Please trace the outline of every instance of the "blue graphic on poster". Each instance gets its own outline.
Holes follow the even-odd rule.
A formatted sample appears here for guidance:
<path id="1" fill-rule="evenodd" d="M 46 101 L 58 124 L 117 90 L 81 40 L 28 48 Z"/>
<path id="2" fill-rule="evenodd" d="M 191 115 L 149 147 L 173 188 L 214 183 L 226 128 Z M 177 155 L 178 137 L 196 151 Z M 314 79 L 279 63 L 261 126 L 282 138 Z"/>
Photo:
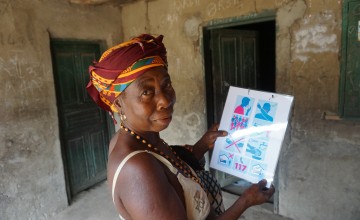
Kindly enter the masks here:
<path id="1" fill-rule="evenodd" d="M 231 119 L 230 127 L 230 131 L 237 130 L 239 130 L 244 129 L 248 127 L 249 118 L 239 115 L 234 114 L 232 118 Z"/>
<path id="2" fill-rule="evenodd" d="M 254 98 L 243 96 L 238 96 L 236 100 L 234 113 L 246 116 L 249 116 L 251 112 L 254 101 Z"/>
<path id="3" fill-rule="evenodd" d="M 260 180 L 264 179 L 266 168 L 267 170 L 267 165 L 264 163 L 263 163 L 256 161 L 251 161 L 248 172 L 248 175 L 255 177 L 260 181 Z"/>
<path id="4" fill-rule="evenodd" d="M 250 157 L 254 159 L 263 161 L 265 157 L 268 146 L 268 143 L 259 139 L 256 139 L 250 138 L 247 144 L 246 151 L 246 156 Z"/>
<path id="5" fill-rule="evenodd" d="M 256 110 L 254 118 L 254 123 L 252 123 L 256 126 L 272 124 L 274 120 L 275 114 L 276 116 L 277 107 L 278 103 L 263 100 L 259 100 L 256 107 Z"/>
<path id="6" fill-rule="evenodd" d="M 244 138 L 240 138 L 236 140 L 230 135 L 228 135 L 225 140 L 226 144 L 225 143 L 224 149 L 225 149 L 230 152 L 241 153 L 244 145 Z"/>
<path id="7" fill-rule="evenodd" d="M 226 167 L 231 167 L 232 163 L 234 159 L 234 154 L 224 151 L 220 151 L 218 158 L 218 164 Z"/>

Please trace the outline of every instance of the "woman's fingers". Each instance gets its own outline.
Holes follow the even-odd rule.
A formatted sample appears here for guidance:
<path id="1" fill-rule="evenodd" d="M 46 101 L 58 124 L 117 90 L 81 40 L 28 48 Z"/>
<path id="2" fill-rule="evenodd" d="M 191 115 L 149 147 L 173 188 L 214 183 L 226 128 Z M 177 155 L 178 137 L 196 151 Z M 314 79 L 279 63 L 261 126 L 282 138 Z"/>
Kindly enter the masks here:
<path id="1" fill-rule="evenodd" d="M 259 180 L 258 185 L 260 190 L 262 190 L 266 189 L 267 180 L 265 179 L 264 179 L 260 181 Z"/>
<path id="2" fill-rule="evenodd" d="M 219 130 L 221 131 L 215 131 L 210 133 L 209 135 L 209 139 L 212 139 L 214 141 L 219 137 L 223 137 L 228 135 L 228 132 L 223 130 Z"/>
<path id="3" fill-rule="evenodd" d="M 274 194 L 275 190 L 274 186 L 271 184 L 270 188 L 267 188 L 266 186 L 267 182 L 268 181 L 264 179 L 260 181 L 259 182 L 258 184 L 259 188 L 267 198 L 267 199 L 271 199 L 269 198 Z"/>

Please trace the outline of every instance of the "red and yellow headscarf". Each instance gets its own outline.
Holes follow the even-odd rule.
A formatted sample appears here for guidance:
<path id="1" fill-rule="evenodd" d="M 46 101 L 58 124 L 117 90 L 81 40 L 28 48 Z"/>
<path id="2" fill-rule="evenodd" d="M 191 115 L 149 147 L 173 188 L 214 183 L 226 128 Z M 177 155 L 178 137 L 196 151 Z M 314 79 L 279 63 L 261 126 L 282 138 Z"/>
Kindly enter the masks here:
<path id="1" fill-rule="evenodd" d="M 156 38 L 150 35 L 144 34 L 106 50 L 97 63 L 89 67 L 90 81 L 86 88 L 89 94 L 100 107 L 110 112 L 118 112 L 114 105 L 114 100 L 134 81 L 141 75 L 151 68 L 162 66 L 167 67 L 166 49 L 162 42 L 163 36 L 161 35 Z"/>

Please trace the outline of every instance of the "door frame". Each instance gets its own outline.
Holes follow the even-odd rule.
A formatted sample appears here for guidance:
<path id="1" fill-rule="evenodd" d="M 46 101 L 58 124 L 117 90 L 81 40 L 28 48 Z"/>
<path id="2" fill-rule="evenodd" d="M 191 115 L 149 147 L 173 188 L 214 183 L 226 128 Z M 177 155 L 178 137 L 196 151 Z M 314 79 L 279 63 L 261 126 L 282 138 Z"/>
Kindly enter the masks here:
<path id="1" fill-rule="evenodd" d="M 207 119 L 207 129 L 214 122 L 211 118 L 214 114 L 213 107 L 212 102 L 213 104 L 213 89 L 212 91 L 213 86 L 212 82 L 213 82 L 212 74 L 211 53 L 211 49 L 207 46 L 211 44 L 210 43 L 209 38 L 210 40 L 211 30 L 215 29 L 219 29 L 232 27 L 250 24 L 276 20 L 276 11 L 268 11 L 258 14 L 238 17 L 216 20 L 207 22 L 202 26 L 202 30 L 200 42 L 200 48 L 202 48 L 203 64 L 203 70 L 205 77 L 206 99 Z"/>
<path id="2" fill-rule="evenodd" d="M 65 146 L 64 141 L 64 135 L 59 121 L 61 118 L 61 116 L 57 106 L 57 116 L 59 131 L 59 135 L 61 155 L 63 166 L 64 175 L 66 192 L 67 196 L 68 204 L 70 205 L 72 201 L 73 197 L 71 190 L 68 166 Z M 55 38 L 49 37 L 49 42 L 56 41 L 54 42 L 59 42 L 65 45 L 67 44 L 82 43 L 91 43 L 99 45 L 100 52 L 100 56 L 106 49 L 106 45 L 105 41 L 101 40 L 84 40 L 68 38 Z M 105 121 L 108 133 L 108 139 L 110 143 L 110 141 L 115 132 L 115 126 L 113 120 L 108 113 L 106 114 Z M 54 67 L 53 60 L 51 60 L 52 70 L 52 75 L 55 77 Z M 55 91 L 56 98 L 56 105 L 58 105 L 59 93 Z M 56 79 L 54 78 L 53 85 L 55 90 L 56 90 Z M 52 56 L 51 46 L 49 44 L 50 55 L 51 53 L 51 59 L 53 59 Z"/>

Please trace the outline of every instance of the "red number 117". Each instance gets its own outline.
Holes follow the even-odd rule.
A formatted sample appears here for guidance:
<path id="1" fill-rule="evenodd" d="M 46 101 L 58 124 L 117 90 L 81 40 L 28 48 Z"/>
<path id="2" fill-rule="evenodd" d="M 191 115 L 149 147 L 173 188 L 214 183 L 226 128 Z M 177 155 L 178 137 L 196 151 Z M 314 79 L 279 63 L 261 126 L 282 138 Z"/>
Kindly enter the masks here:
<path id="1" fill-rule="evenodd" d="M 235 169 L 243 171 L 245 170 L 247 166 L 243 164 L 235 163 Z"/>

